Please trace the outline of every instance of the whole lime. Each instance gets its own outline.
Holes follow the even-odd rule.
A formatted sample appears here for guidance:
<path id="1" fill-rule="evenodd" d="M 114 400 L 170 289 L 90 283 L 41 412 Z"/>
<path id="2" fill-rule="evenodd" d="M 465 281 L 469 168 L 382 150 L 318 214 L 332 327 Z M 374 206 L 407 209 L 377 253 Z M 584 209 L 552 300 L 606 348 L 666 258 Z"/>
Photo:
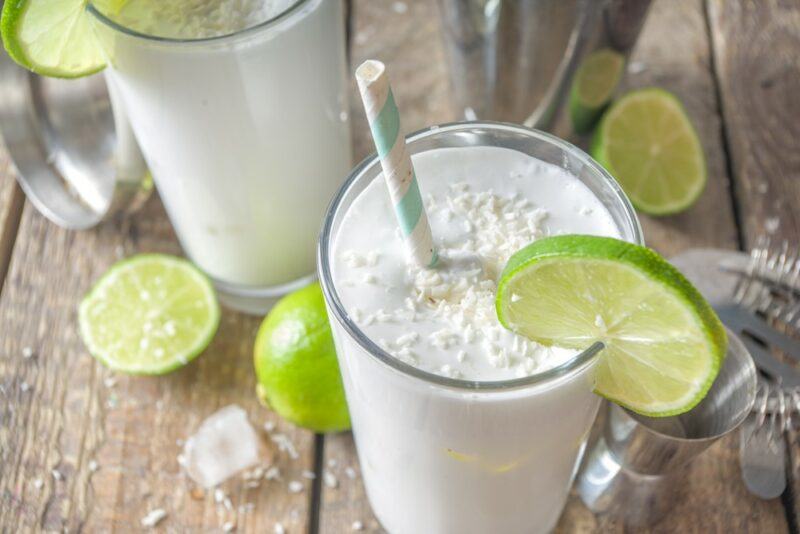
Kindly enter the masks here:
<path id="1" fill-rule="evenodd" d="M 254 362 L 258 383 L 256 391 L 260 401 L 289 421 L 317 432 L 332 432 L 350 429 L 350 420 L 339 369 L 333 340 L 322 293 L 319 283 L 315 283 L 286 296 L 277 303 L 261 324 L 254 347 Z"/>

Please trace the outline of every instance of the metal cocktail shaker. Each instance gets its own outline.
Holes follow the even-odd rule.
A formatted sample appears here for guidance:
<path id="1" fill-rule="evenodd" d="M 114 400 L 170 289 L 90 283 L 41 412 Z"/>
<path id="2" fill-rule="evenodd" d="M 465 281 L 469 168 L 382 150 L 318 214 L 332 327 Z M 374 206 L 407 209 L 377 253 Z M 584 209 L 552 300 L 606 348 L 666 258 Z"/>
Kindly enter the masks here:
<path id="1" fill-rule="evenodd" d="M 562 137 L 588 132 L 610 99 L 645 19 L 651 0 L 439 0 L 455 104 L 466 119 L 483 119 L 513 122 L 551 131 Z M 599 53 L 607 58 L 594 63 L 602 68 L 619 69 L 618 73 L 601 73 L 601 94 L 589 95 L 590 105 L 582 107 L 575 94 L 576 74 Z"/>

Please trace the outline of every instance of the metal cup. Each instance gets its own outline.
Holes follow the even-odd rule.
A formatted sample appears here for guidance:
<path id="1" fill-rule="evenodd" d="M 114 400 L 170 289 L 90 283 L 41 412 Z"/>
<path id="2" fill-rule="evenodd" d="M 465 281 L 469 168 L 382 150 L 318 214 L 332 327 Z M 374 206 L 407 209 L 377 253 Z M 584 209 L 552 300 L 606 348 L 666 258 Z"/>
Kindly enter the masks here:
<path id="1" fill-rule="evenodd" d="M 548 130 L 562 137 L 585 133 L 593 124 L 582 117 L 579 128 L 573 123 L 568 102 L 575 74 L 583 63 L 594 52 L 607 49 L 626 59 L 635 43 L 646 16 L 651 0 L 439 0 L 454 98 L 459 110 L 467 120 L 482 119 L 521 123 L 540 129 Z"/>
<path id="2" fill-rule="evenodd" d="M 114 103 L 116 99 L 112 86 L 107 86 L 102 74 L 71 80 L 41 77 L 18 66 L 0 48 L 0 131 L 9 154 L 18 171 L 17 179 L 28 198 L 41 213 L 60 226 L 72 229 L 89 228 L 120 213 L 134 211 L 142 205 L 152 191 L 152 180 L 127 118 Z"/>
<path id="3" fill-rule="evenodd" d="M 610 404 L 602 434 L 588 456 L 578 476 L 577 490 L 585 505 L 594 513 L 619 515 L 628 524 L 642 526 L 658 522 L 681 496 L 681 480 L 689 463 L 713 443 L 739 426 L 751 411 L 756 395 L 756 370 L 748 351 L 738 337 L 728 330 L 729 346 L 723 365 L 708 394 L 695 408 L 681 415 L 663 418 L 647 418 L 615 405 Z"/>

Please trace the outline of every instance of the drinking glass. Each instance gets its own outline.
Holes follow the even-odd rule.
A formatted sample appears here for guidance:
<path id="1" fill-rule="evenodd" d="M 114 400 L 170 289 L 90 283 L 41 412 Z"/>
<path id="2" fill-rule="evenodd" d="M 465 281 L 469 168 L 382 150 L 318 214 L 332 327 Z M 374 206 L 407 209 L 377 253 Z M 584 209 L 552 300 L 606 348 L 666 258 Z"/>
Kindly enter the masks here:
<path id="1" fill-rule="evenodd" d="M 223 302 L 248 312 L 263 313 L 277 297 L 308 283 L 314 276 L 315 241 L 326 205 L 350 167 L 351 148 L 348 118 L 343 0 L 298 0 L 270 19 L 229 35 L 191 39 L 179 39 L 147 34 L 119 24 L 89 4 L 108 63 L 106 74 L 115 115 L 127 116 L 173 226 L 187 256 L 212 279 Z"/>
<path id="2" fill-rule="evenodd" d="M 601 347 L 598 343 L 560 366 L 532 376 L 504 381 L 470 381 L 435 375 L 409 365 L 389 355 L 359 328 L 342 304 L 332 272 L 332 246 L 344 218 L 359 193 L 382 172 L 374 154 L 357 166 L 334 198 L 324 221 L 318 252 L 318 270 L 330 318 L 367 495 L 378 519 L 391 534 L 418 533 L 548 532 L 555 526 L 564 505 L 601 399 L 592 392 L 595 356 Z M 471 122 L 431 127 L 408 137 L 408 151 L 413 154 L 446 147 L 505 147 L 562 167 L 583 182 L 606 206 L 624 239 L 641 245 L 642 235 L 634 210 L 614 179 L 581 150 L 548 134 L 512 124 Z"/>

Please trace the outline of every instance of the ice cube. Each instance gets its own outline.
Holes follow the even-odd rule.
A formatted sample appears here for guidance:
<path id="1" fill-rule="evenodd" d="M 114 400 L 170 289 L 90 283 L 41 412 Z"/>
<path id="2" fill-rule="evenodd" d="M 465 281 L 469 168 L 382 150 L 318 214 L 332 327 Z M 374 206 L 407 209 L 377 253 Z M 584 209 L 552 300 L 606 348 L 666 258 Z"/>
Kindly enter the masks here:
<path id="1" fill-rule="evenodd" d="M 205 488 L 210 488 L 221 483 L 237 473 L 259 462 L 259 442 L 257 434 L 249 422 L 245 411 L 237 405 L 229 405 L 213 414 L 203 422 L 197 432 L 186 440 L 183 451 L 184 460 L 183 464 L 189 476 L 197 483 Z"/>

